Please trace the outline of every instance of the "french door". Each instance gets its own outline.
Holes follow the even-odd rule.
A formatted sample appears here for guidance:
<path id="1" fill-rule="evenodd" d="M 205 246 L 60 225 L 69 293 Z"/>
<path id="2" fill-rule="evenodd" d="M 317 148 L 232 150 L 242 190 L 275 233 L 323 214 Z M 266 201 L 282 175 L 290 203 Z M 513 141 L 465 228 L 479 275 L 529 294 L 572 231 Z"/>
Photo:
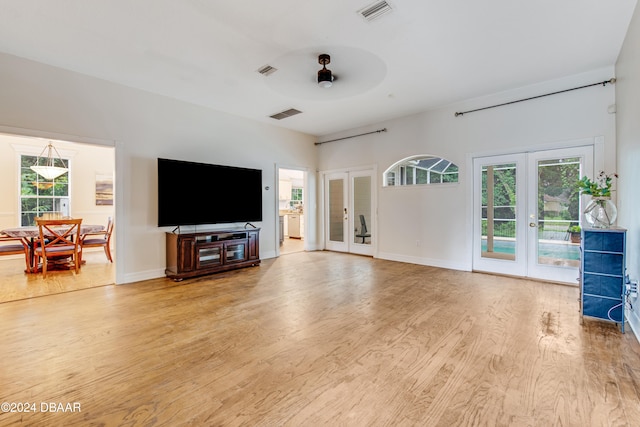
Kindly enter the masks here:
<path id="1" fill-rule="evenodd" d="M 373 239 L 375 239 L 373 223 L 373 206 L 374 174 L 370 169 L 363 171 L 326 173 L 324 178 L 325 200 L 325 247 L 330 250 L 373 256 Z"/>
<path id="2" fill-rule="evenodd" d="M 573 225 L 581 225 L 581 200 L 575 184 L 580 177 L 591 173 L 593 169 L 593 147 L 587 146 L 481 158 L 474 159 L 474 223 L 473 270 L 485 271 L 575 284 L 578 276 L 579 258 L 579 245 L 569 240 L 568 228 Z"/>

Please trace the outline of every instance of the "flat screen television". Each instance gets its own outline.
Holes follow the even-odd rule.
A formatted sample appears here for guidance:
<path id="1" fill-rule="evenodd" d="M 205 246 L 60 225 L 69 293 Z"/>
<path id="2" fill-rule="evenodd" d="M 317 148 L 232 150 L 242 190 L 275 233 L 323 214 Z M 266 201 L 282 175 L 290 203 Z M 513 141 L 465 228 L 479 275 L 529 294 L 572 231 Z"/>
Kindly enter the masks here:
<path id="1" fill-rule="evenodd" d="M 158 226 L 173 226 L 249 222 L 262 221 L 262 170 L 158 158 Z"/>

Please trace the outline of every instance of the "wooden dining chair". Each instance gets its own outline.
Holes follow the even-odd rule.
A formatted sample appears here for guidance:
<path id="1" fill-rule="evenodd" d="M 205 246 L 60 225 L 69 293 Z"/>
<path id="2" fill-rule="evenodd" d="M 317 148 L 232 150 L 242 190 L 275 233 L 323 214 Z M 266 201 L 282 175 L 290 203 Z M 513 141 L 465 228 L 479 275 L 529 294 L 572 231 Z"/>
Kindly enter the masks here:
<path id="1" fill-rule="evenodd" d="M 110 242 L 113 230 L 114 223 L 111 217 L 109 217 L 106 229 L 103 231 L 97 232 L 85 233 L 81 235 L 80 240 L 81 249 L 88 247 L 102 247 L 104 250 L 108 260 L 111 262 L 113 262 L 112 256 L 110 250 Z"/>
<path id="2" fill-rule="evenodd" d="M 29 248 L 27 244 L 24 239 L 17 237 L 12 237 L 4 235 L 0 235 L 0 256 L 7 255 L 15 255 L 22 254 L 25 256 L 26 268 L 26 272 L 31 272 L 30 255 Z"/>
<path id="3" fill-rule="evenodd" d="M 37 261 L 42 261 L 42 267 L 43 277 L 46 277 L 48 265 L 49 261 L 58 260 L 61 258 L 71 258 L 69 259 L 78 274 L 81 262 L 80 253 L 80 232 L 82 219 L 48 219 L 36 218 L 36 223 L 39 228 L 39 240 L 34 250 L 34 254 Z"/>

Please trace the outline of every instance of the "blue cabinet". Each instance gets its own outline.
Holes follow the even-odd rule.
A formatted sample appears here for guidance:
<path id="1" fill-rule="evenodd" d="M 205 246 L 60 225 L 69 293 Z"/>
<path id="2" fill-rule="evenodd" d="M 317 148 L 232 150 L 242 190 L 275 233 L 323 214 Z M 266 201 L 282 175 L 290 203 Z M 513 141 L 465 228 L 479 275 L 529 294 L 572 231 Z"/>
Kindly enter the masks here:
<path id="1" fill-rule="evenodd" d="M 626 230 L 621 228 L 597 229 L 586 228 L 582 230 L 581 249 L 581 299 L 582 315 L 603 319 L 620 323 L 622 332 L 624 332 L 624 296 L 626 239 Z"/>

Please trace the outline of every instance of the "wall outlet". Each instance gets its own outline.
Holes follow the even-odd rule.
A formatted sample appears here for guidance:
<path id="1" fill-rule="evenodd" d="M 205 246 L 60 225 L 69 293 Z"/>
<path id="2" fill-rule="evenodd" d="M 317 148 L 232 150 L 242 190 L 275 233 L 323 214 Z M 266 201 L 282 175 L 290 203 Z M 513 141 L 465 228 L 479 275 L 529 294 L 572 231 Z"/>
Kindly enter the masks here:
<path id="1" fill-rule="evenodd" d="M 638 282 L 630 282 L 626 284 L 627 288 L 627 292 L 629 292 L 629 296 L 636 298 L 638 297 Z"/>
<path id="2" fill-rule="evenodd" d="M 629 296 L 636 297 L 638 296 L 638 282 L 634 281 L 630 281 L 626 283 L 626 291 L 628 292 Z"/>

